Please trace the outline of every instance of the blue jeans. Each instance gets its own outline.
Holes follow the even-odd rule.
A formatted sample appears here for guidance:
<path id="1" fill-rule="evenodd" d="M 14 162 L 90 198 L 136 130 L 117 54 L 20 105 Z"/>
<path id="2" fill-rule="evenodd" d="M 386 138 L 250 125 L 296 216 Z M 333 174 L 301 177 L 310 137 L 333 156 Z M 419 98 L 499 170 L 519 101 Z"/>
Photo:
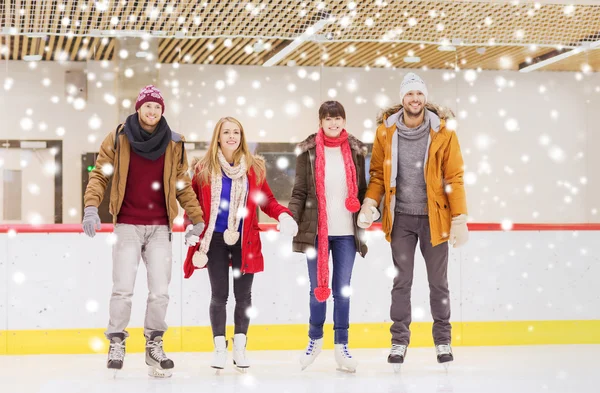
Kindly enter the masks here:
<path id="1" fill-rule="evenodd" d="M 351 278 L 356 252 L 355 236 L 351 235 L 347 236 L 329 236 L 329 248 L 332 254 L 333 262 L 332 283 L 332 291 L 334 302 L 334 311 L 333 315 L 334 323 L 334 344 L 348 344 L 349 314 L 350 300 L 349 293 L 343 294 L 343 289 L 350 286 Z M 307 262 L 310 282 L 310 305 L 309 336 L 312 340 L 323 338 L 323 327 L 326 317 L 326 302 L 319 302 L 314 295 L 314 291 L 317 286 L 317 257 L 313 258 L 307 258 Z M 318 243 L 316 240 L 315 247 Z"/>

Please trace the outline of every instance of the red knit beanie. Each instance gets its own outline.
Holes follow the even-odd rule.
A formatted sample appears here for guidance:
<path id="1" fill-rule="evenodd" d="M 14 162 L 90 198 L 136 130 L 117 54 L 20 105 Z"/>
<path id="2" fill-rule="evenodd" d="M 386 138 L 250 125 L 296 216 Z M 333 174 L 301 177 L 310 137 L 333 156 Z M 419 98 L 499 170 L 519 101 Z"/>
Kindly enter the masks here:
<path id="1" fill-rule="evenodd" d="M 163 98 L 160 92 L 156 87 L 152 85 L 148 85 L 142 89 L 137 98 L 135 106 L 136 112 L 144 103 L 149 102 L 154 102 L 160 104 L 162 108 L 162 114 L 164 114 L 165 106 Z"/>

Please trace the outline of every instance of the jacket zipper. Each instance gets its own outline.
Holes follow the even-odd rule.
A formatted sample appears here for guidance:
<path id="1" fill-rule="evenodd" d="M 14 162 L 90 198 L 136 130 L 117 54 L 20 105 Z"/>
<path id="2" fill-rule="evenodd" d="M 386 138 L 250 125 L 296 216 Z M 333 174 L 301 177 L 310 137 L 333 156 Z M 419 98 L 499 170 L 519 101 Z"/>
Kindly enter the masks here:
<path id="1" fill-rule="evenodd" d="M 120 155 L 121 145 L 118 141 L 118 139 L 120 134 L 119 132 L 116 136 L 117 140 L 117 151 L 116 150 L 117 159 L 115 172 L 116 188 L 116 193 L 118 199 L 119 193 L 119 188 L 120 166 Z M 118 211 L 117 206 L 115 206 L 114 209 L 114 216 L 113 220 L 116 221 L 116 217 L 117 217 L 119 212 Z M 118 204 L 118 200 L 117 199 L 117 204 Z"/>
<path id="2" fill-rule="evenodd" d="M 166 202 L 167 214 L 169 222 L 168 224 L 169 228 L 169 240 L 171 243 L 172 235 L 172 221 L 171 219 L 169 206 L 170 202 L 171 186 L 171 181 L 173 166 L 171 165 L 169 174 L 168 183 L 167 201 Z M 172 153 L 175 154 L 175 152 Z"/>
<path id="3" fill-rule="evenodd" d="M 358 216 L 360 213 L 360 209 L 359 212 L 353 214 L 353 223 L 355 242 L 355 246 L 358 253 L 363 257 L 364 257 L 360 245 L 360 241 L 358 233 L 358 226 L 357 224 Z M 356 181 L 357 187 L 359 183 L 359 175 L 357 171 L 356 174 Z M 353 164 L 354 162 L 354 151 L 352 154 L 353 160 Z M 362 200 L 358 202 L 362 205 Z M 354 164 L 355 166 L 356 168 L 356 164 Z M 358 191 L 358 187 L 357 188 Z"/>
<path id="4" fill-rule="evenodd" d="M 244 240 L 244 227 L 246 224 L 245 219 L 243 223 L 242 222 L 242 227 L 240 235 L 240 247 L 243 248 Z M 248 209 L 247 208 L 247 200 L 250 189 L 250 181 L 247 175 L 247 191 L 244 200 L 244 208 Z M 245 264 L 243 260 L 244 258 L 244 253 L 242 252 L 241 274 L 244 275 L 246 274 Z M 250 214 L 249 212 L 248 215 Z"/>
<path id="5" fill-rule="evenodd" d="M 315 199 L 317 203 L 317 223 L 318 221 L 319 216 L 318 209 L 318 199 L 316 196 L 317 191 L 316 188 L 316 177 L 315 170 L 313 165 L 314 161 L 312 155 L 311 150 L 308 150 L 309 156 L 309 161 L 310 167 L 312 174 L 311 179 L 312 177 L 315 195 Z M 316 161 L 316 157 L 314 158 Z M 316 155 L 316 151 L 315 154 Z"/>

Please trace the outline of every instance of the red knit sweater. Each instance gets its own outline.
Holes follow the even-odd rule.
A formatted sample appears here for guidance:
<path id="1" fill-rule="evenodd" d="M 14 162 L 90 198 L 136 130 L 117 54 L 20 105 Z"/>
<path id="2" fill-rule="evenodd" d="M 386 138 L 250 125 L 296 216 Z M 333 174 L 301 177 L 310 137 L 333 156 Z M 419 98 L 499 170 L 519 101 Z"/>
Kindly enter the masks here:
<path id="1" fill-rule="evenodd" d="M 136 225 L 169 225 L 163 181 L 165 158 L 163 154 L 157 161 L 152 161 L 138 155 L 132 149 L 131 153 L 125 193 L 123 203 L 117 218 L 117 223 Z"/>

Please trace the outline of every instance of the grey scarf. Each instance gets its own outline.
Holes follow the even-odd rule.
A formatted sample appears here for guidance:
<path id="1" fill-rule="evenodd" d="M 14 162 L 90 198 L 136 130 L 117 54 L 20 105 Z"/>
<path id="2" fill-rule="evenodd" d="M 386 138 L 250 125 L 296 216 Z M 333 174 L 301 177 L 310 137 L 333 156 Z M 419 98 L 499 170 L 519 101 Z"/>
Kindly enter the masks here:
<path id="1" fill-rule="evenodd" d="M 133 151 L 144 158 L 154 161 L 164 154 L 172 138 L 172 133 L 164 117 L 161 118 L 154 132 L 150 133 L 144 130 L 139 123 L 138 113 L 134 113 L 127 118 L 124 126 L 124 130 Z"/>
<path id="2" fill-rule="evenodd" d="M 415 128 L 411 128 L 407 127 L 404 123 L 404 109 L 402 108 L 398 117 L 396 124 L 399 136 L 411 140 L 416 140 L 422 138 L 425 134 L 429 132 L 431 125 L 430 117 L 429 112 L 426 108 L 424 111 L 424 117 L 423 121 L 420 125 Z"/>

